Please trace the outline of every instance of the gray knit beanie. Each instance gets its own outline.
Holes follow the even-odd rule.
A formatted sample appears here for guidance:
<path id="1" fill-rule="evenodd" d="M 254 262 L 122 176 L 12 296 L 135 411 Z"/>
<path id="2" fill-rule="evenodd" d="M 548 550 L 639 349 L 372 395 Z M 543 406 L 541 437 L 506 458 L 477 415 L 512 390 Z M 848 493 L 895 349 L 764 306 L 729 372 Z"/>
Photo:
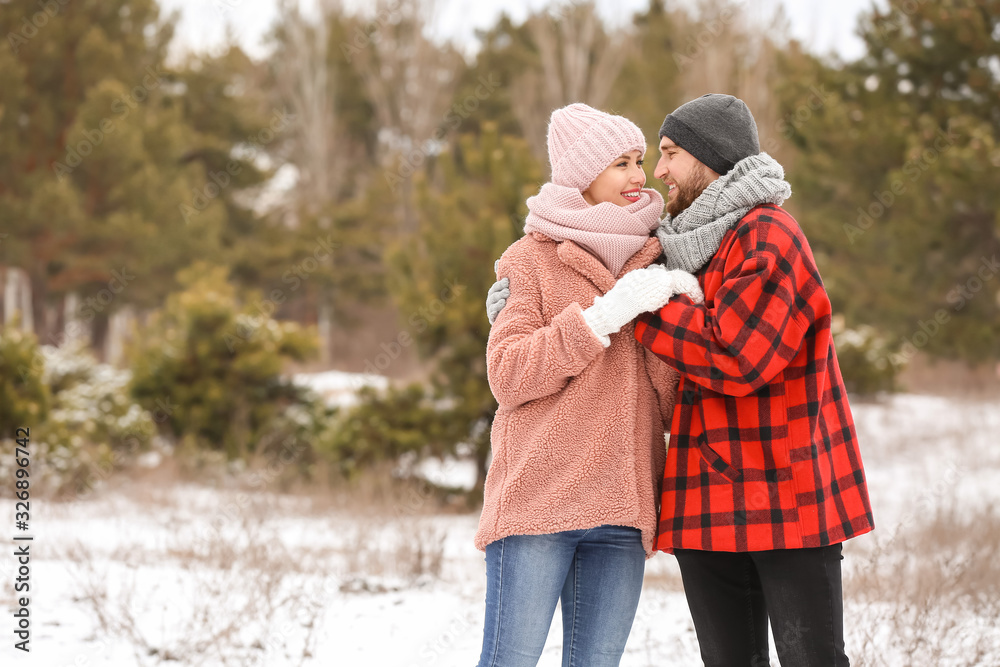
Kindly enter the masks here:
<path id="1" fill-rule="evenodd" d="M 742 159 L 760 153 L 757 125 L 750 111 L 743 101 L 733 96 L 724 94 L 707 94 L 682 105 L 666 116 L 658 136 L 668 138 L 718 174 L 725 175 Z"/>

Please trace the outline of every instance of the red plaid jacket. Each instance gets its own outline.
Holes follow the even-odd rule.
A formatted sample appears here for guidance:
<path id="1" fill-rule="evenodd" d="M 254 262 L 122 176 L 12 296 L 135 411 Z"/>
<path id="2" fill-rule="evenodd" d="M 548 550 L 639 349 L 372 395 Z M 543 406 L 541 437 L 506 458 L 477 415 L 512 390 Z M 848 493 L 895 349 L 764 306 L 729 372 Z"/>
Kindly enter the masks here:
<path id="1" fill-rule="evenodd" d="M 698 277 L 706 298 L 704 304 L 695 304 L 685 295 L 676 297 L 658 312 L 641 315 L 634 330 L 636 339 L 681 373 L 668 450 L 656 548 L 668 552 L 676 548 L 722 551 L 749 551 L 826 546 L 872 530 L 874 525 L 854 424 L 831 335 L 831 305 L 803 232 L 795 220 L 780 207 L 768 204 L 754 208 L 723 239 L 719 250 Z"/>

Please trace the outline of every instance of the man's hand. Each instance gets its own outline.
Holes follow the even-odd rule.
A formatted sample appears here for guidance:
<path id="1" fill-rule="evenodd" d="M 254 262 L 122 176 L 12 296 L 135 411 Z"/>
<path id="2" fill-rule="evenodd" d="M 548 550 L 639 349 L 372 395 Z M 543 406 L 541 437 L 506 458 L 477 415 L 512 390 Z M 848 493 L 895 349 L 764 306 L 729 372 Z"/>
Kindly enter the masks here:
<path id="1" fill-rule="evenodd" d="M 510 295 L 509 288 L 509 280 L 506 278 L 502 278 L 495 283 L 489 290 L 486 303 L 487 315 L 489 321 L 492 327 L 499 313 L 505 305 L 507 299 Z M 494 270 L 496 274 L 499 268 L 499 259 L 495 261 Z"/>
<path id="2" fill-rule="evenodd" d="M 494 323 L 499 313 L 505 305 L 507 299 L 510 295 L 508 278 L 503 278 L 498 281 L 490 288 L 486 302 L 487 317 L 491 325 Z"/>

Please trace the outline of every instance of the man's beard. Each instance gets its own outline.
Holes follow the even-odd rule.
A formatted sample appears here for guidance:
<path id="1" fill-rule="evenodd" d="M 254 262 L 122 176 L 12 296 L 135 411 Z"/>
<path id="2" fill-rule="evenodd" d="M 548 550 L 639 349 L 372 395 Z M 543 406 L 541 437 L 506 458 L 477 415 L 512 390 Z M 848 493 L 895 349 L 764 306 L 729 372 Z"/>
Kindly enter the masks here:
<path id="1" fill-rule="evenodd" d="M 706 167 L 702 167 L 692 174 L 691 181 L 687 183 L 676 182 L 676 187 L 666 206 L 666 212 L 673 217 L 678 215 L 689 207 L 714 180 L 713 173 Z"/>

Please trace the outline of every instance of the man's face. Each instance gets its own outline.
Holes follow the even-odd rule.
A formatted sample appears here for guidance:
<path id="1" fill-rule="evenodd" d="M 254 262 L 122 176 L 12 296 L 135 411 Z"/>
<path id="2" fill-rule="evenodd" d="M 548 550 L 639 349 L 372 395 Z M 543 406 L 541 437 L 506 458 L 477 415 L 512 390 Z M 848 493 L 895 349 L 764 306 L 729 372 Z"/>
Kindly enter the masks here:
<path id="1" fill-rule="evenodd" d="M 671 216 L 675 216 L 690 206 L 693 202 L 719 175 L 677 145 L 668 137 L 664 136 L 659 143 L 660 157 L 654 171 L 654 177 L 662 181 L 668 190 L 666 210 Z"/>

